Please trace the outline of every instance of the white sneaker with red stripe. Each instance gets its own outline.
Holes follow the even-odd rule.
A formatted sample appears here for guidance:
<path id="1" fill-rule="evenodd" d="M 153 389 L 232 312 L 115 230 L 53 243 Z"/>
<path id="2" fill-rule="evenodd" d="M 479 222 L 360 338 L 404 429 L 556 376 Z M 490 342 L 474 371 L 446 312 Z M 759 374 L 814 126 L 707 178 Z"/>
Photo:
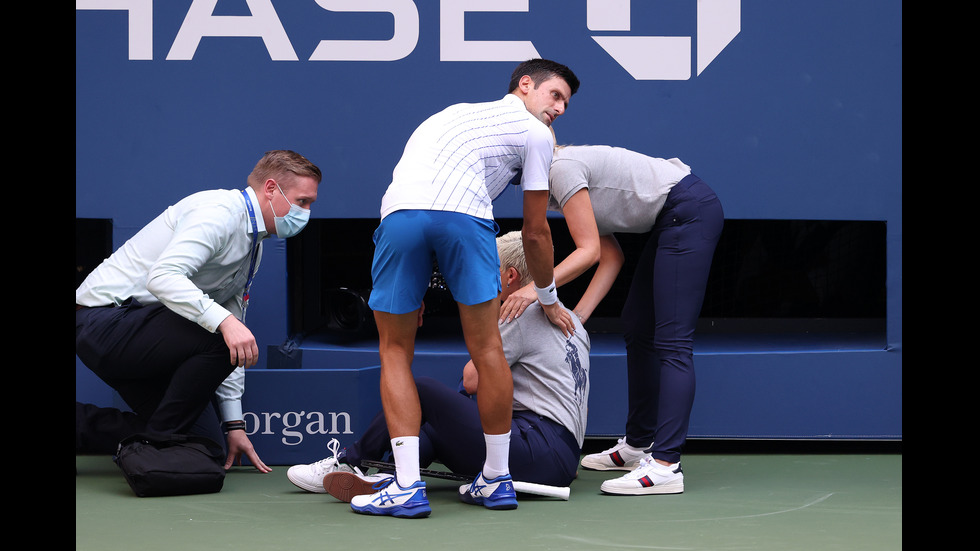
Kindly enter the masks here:
<path id="1" fill-rule="evenodd" d="M 583 468 L 594 470 L 620 470 L 631 471 L 639 465 L 640 460 L 651 456 L 642 450 L 638 451 L 627 444 L 624 437 L 617 440 L 616 445 L 601 452 L 587 455 L 582 459 L 581 464 Z"/>
<path id="2" fill-rule="evenodd" d="M 603 482 L 600 488 L 603 493 L 622 495 L 676 494 L 684 491 L 683 473 L 680 462 L 669 465 L 663 465 L 650 458 L 643 458 L 637 468 L 621 477 Z"/>

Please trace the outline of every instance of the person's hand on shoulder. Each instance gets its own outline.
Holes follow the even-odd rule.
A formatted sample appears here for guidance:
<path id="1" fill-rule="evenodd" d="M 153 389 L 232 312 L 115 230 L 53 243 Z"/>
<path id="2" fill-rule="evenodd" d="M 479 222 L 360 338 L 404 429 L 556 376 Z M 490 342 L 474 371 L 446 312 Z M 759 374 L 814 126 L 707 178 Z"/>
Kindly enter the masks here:
<path id="1" fill-rule="evenodd" d="M 563 333 L 567 337 L 574 333 L 575 329 L 574 323 L 572 317 L 568 310 L 563 307 L 560 302 L 556 302 L 550 305 L 541 305 L 552 324 L 559 328 Z"/>
<path id="2" fill-rule="evenodd" d="M 537 300 L 537 296 L 531 284 L 526 286 L 510 294 L 501 304 L 499 322 L 502 323 L 508 323 L 523 314 L 527 307 Z"/>

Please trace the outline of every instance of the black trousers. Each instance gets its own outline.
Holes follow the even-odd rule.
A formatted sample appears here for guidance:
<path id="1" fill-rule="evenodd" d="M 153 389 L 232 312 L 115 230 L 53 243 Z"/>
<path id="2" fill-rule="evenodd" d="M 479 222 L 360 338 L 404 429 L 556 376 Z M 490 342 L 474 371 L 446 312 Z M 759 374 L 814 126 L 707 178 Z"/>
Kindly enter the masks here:
<path id="1" fill-rule="evenodd" d="M 230 353 L 220 334 L 213 334 L 160 304 L 144 306 L 133 300 L 119 307 L 76 308 L 76 354 L 83 363 L 121 396 L 132 412 L 76 402 L 76 453 L 91 454 L 115 453 L 118 442 L 129 435 L 141 432 L 162 435 L 177 433 L 204 435 L 223 445 L 224 440 L 212 400 L 215 390 L 236 367 L 230 363 Z"/>

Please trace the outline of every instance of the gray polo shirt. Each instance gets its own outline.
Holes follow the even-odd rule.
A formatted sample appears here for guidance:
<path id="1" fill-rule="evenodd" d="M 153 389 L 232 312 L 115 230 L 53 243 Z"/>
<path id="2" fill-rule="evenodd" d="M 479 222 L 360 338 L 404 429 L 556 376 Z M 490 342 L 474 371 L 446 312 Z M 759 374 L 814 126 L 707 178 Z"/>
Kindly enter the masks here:
<path id="1" fill-rule="evenodd" d="M 562 332 L 550 322 L 539 303 L 535 302 L 529 306 L 521 316 L 508 323 L 499 326 L 507 360 L 512 369 L 513 381 L 514 410 L 529 410 L 555 421 L 567 428 L 575 437 L 580 447 L 583 443 L 586 429 L 589 384 L 589 361 L 590 341 L 588 333 L 573 313 L 575 331 L 571 337 L 566 338 Z"/>
<path id="2" fill-rule="evenodd" d="M 691 172 L 691 168 L 676 158 L 666 159 L 651 157 L 622 148 L 602 145 L 564 146 L 555 151 L 550 173 L 550 187 L 551 195 L 549 209 L 560 212 L 567 200 L 576 192 L 587 187 L 600 236 L 615 233 L 644 233 L 650 230 L 661 210 L 672 187 Z"/>

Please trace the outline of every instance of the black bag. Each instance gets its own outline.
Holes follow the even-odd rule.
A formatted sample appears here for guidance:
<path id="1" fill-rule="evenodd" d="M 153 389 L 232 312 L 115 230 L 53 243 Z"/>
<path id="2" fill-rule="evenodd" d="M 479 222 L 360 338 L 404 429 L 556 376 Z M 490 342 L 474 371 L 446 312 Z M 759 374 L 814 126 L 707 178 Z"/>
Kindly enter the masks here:
<path id="1" fill-rule="evenodd" d="M 183 495 L 219 492 L 222 488 L 225 475 L 224 462 L 224 451 L 220 445 L 208 438 L 192 435 L 172 435 L 161 437 L 154 437 L 144 434 L 136 434 L 121 441 L 113 460 L 122 470 L 129 485 L 139 497 Z"/>

